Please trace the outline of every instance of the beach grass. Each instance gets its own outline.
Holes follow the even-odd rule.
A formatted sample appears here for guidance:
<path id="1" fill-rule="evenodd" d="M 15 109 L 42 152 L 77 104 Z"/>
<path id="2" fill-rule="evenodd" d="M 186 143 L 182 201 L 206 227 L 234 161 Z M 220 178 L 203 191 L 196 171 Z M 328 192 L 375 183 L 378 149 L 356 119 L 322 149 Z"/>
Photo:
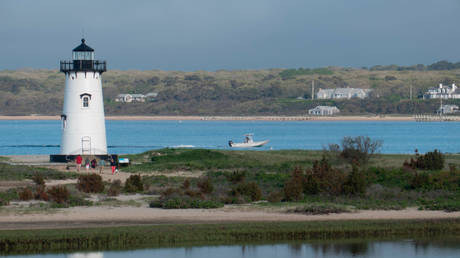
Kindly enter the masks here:
<path id="1" fill-rule="evenodd" d="M 260 241 L 333 240 L 347 239 L 404 238 L 428 237 L 441 236 L 454 236 L 460 234 L 460 219 L 444 219 L 442 220 L 392 220 L 370 221 L 326 221 L 304 222 L 261 222 L 239 223 L 201 224 L 172 224 L 114 227 L 74 229 L 20 230 L 8 230 L 0 231 L 0 254 L 14 254 L 100 250 L 116 250 L 140 248 L 208 244 L 230 244 L 234 243 Z"/>
<path id="2" fill-rule="evenodd" d="M 328 157 L 332 165 L 339 168 L 349 166 L 344 160 L 337 158 L 326 152 L 318 150 L 280 150 L 274 151 L 222 150 L 188 149 L 183 149 L 165 148 L 167 149 L 153 150 L 138 154 L 124 155 L 133 161 L 133 165 L 126 168 L 122 168 L 122 171 L 137 173 L 156 171 L 179 170 L 186 170 L 190 171 L 199 170 L 203 171 L 218 170 L 245 170 L 272 172 L 287 172 L 296 167 L 306 168 L 311 166 L 315 160 L 319 160 L 325 155 Z M 373 156 L 368 165 L 370 167 L 393 168 L 401 167 L 405 161 L 415 157 L 415 155 L 407 154 L 377 154 Z M 451 164 L 456 166 L 460 166 L 460 154 L 446 154 L 446 165 Z"/>
<path id="3" fill-rule="evenodd" d="M 76 178 L 77 174 L 72 172 L 68 172 L 64 173 L 53 169 L 33 166 L 19 165 L 12 165 L 5 163 L 0 163 L 0 180 L 9 181 L 15 180 L 19 181 L 27 179 L 31 179 L 37 174 L 41 175 L 45 179 L 59 179 L 59 180 L 63 179 Z"/>

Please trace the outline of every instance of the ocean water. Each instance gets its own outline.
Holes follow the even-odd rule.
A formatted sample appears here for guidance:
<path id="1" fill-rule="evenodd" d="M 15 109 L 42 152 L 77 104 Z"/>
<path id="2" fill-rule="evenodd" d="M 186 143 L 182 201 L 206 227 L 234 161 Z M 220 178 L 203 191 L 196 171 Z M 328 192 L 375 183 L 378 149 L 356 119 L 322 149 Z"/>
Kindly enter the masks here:
<path id="1" fill-rule="evenodd" d="M 456 153 L 460 152 L 460 122 L 436 122 L 424 123 L 409 121 L 402 122 L 382 121 L 375 122 L 371 121 L 113 121 L 106 121 L 108 149 L 110 153 L 137 153 L 152 149 L 183 146 L 189 147 L 219 149 L 229 149 L 227 141 L 242 142 L 245 133 L 254 133 L 254 140 L 271 140 L 267 145 L 259 149 L 263 150 L 298 149 L 314 149 L 319 150 L 331 143 L 339 143 L 344 136 L 366 136 L 383 141 L 382 153 L 413 153 L 415 149 L 424 152 L 438 149 L 443 152 Z M 49 120 L 34 121 L 12 120 L 2 120 L 0 124 L 0 155 L 53 154 L 58 154 L 61 134 L 59 121 Z"/>

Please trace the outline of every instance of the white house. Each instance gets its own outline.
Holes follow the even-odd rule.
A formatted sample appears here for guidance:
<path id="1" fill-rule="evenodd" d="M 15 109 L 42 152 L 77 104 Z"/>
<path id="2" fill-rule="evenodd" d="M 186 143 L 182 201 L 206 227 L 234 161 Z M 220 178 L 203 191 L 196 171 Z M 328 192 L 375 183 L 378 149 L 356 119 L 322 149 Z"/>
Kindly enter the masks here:
<path id="1" fill-rule="evenodd" d="M 443 85 L 442 83 L 437 87 L 433 87 L 428 89 L 428 91 L 424 94 L 423 99 L 460 99 L 460 93 L 459 93 L 455 91 L 459 88 L 454 84 L 451 85 L 453 86 Z"/>
<path id="2" fill-rule="evenodd" d="M 141 94 L 118 94 L 116 98 L 115 99 L 116 102 L 130 103 L 133 102 L 145 102 L 145 95 Z"/>
<path id="3" fill-rule="evenodd" d="M 308 110 L 308 114 L 310 115 L 321 116 L 329 116 L 334 115 L 340 112 L 340 111 L 337 107 L 333 106 L 318 106 L 316 107 Z"/>
<path id="4" fill-rule="evenodd" d="M 158 95 L 158 93 L 154 92 L 152 92 L 145 95 L 143 94 L 118 94 L 116 98 L 115 97 L 115 102 L 131 103 L 132 102 L 145 102 L 146 100 L 151 101 L 157 97 Z"/>
<path id="5" fill-rule="evenodd" d="M 147 93 L 145 96 L 145 97 L 147 100 L 148 101 L 153 101 L 158 95 L 158 93 L 156 92 L 149 92 L 151 93 Z"/>
<path id="6" fill-rule="evenodd" d="M 337 88 L 335 89 L 319 89 L 319 90 L 316 94 L 317 99 L 345 99 L 358 98 L 362 99 L 367 98 L 369 94 L 372 90 L 371 89 L 349 88 Z"/>
<path id="7" fill-rule="evenodd" d="M 437 111 L 438 114 L 452 114 L 458 112 L 459 107 L 456 105 L 441 105 L 439 109 Z"/>

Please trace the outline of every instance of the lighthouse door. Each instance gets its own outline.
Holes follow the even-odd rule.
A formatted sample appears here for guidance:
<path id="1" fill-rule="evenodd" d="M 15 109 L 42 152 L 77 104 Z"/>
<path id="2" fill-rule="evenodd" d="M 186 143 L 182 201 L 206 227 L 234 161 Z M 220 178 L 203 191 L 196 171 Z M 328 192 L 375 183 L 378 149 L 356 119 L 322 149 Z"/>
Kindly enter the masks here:
<path id="1" fill-rule="evenodd" d="M 83 136 L 82 139 L 82 154 L 91 154 L 91 137 L 87 136 Z"/>

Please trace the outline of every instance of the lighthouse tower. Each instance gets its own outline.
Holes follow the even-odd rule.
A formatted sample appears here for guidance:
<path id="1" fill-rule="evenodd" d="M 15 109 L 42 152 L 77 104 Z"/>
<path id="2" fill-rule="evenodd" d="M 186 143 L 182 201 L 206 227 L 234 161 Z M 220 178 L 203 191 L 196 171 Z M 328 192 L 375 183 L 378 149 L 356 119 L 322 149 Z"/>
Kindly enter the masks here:
<path id="1" fill-rule="evenodd" d="M 61 125 L 62 135 L 60 149 L 61 156 L 90 155 L 107 155 L 106 133 L 103 100 L 101 77 L 102 73 L 106 71 L 106 62 L 102 61 L 94 60 L 94 50 L 85 43 L 85 39 L 82 39 L 80 45 L 73 49 L 71 61 L 60 61 L 60 71 L 64 73 L 66 81 L 65 85 L 64 104 L 63 111 L 61 117 Z"/>

